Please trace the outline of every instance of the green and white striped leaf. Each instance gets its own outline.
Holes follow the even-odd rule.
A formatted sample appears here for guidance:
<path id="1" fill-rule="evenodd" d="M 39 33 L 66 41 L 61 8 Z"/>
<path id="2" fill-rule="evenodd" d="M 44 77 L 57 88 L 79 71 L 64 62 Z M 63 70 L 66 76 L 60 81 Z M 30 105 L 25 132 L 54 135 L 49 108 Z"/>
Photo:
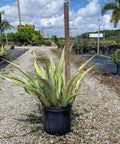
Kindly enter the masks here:
<path id="1" fill-rule="evenodd" d="M 90 67 L 88 70 L 84 71 L 83 71 L 85 67 L 94 56 L 92 57 L 81 66 L 78 70 L 71 78 L 66 84 L 65 66 L 64 51 L 64 49 L 56 67 L 52 56 L 50 59 L 50 66 L 45 65 L 47 66 L 44 68 L 39 64 L 36 58 L 34 60 L 34 66 L 36 72 L 34 76 L 32 73 L 30 73 L 16 64 L 15 64 L 4 59 L 3 60 L 11 64 L 15 67 L 27 77 L 25 78 L 24 78 L 18 75 L 12 73 L 13 77 L 5 76 L 0 75 L 0 77 L 4 78 L 9 81 L 14 83 L 14 84 L 18 86 L 23 87 L 28 94 L 32 94 L 36 96 L 41 102 L 41 103 L 47 107 L 62 107 L 67 105 L 73 102 L 78 95 L 83 95 L 83 93 L 82 92 L 78 92 L 81 86 L 81 85 L 87 74 L 94 66 Z"/>

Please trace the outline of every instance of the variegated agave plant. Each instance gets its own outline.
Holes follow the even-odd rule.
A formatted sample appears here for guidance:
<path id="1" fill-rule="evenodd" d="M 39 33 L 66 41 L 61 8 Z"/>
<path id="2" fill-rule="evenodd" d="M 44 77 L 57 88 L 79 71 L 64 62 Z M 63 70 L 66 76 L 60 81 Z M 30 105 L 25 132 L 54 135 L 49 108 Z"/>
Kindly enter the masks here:
<path id="1" fill-rule="evenodd" d="M 56 67 L 52 57 L 50 59 L 50 65 L 45 67 L 45 68 L 41 66 L 38 62 L 36 58 L 34 59 L 35 75 L 32 74 L 27 71 L 14 63 L 10 62 L 6 60 L 5 61 L 11 64 L 15 67 L 26 76 L 27 79 L 24 78 L 18 75 L 13 74 L 12 73 L 13 77 L 11 77 L 0 75 L 3 78 L 14 83 L 18 86 L 23 87 L 28 94 L 32 94 L 36 96 L 37 96 L 41 103 L 47 107 L 64 107 L 70 104 L 75 100 L 76 96 L 84 94 L 82 92 L 78 92 L 79 88 L 80 89 L 82 81 L 83 81 L 86 75 L 94 66 L 91 67 L 87 70 L 83 72 L 82 72 L 85 67 L 89 62 L 92 58 L 91 57 L 88 61 L 81 65 L 81 66 L 78 70 L 74 75 L 73 74 L 71 78 L 66 84 L 65 72 L 65 68 L 64 49 L 61 56 L 61 57 L 58 62 Z"/>

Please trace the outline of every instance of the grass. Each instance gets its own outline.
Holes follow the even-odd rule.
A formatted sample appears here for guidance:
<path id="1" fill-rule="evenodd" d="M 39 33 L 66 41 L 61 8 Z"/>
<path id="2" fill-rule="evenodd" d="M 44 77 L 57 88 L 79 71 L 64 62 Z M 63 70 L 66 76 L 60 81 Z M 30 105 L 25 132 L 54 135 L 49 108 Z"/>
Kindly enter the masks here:
<path id="1" fill-rule="evenodd" d="M 96 79 L 99 80 L 100 83 L 102 84 L 109 85 L 110 87 L 115 89 L 117 94 L 118 94 L 119 98 L 120 96 L 120 80 L 117 80 L 118 76 L 119 75 L 113 76 L 114 75 L 104 73 L 94 68 L 91 72 L 91 74 L 93 74 Z M 70 58 L 71 62 L 77 66 L 78 67 L 83 63 L 81 55 L 76 55 L 73 51 L 70 56 Z M 61 49 L 55 49 L 51 51 L 58 56 L 59 58 L 62 51 Z M 89 64 L 86 68 L 90 67 Z"/>
<path id="2" fill-rule="evenodd" d="M 37 59 L 39 62 L 45 64 L 43 63 L 48 64 L 49 63 L 49 59 L 45 57 L 39 57 L 41 58 L 37 58 Z"/>

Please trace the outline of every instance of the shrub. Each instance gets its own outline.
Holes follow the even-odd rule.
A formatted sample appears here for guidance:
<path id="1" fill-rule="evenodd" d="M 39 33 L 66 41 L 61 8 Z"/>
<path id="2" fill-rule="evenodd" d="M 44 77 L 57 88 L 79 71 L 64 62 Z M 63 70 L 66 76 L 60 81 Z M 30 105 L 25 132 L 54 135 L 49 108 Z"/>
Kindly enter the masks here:
<path id="1" fill-rule="evenodd" d="M 17 44 L 17 46 L 22 46 L 22 44 L 23 43 L 19 42 L 15 44 Z"/>
<path id="2" fill-rule="evenodd" d="M 51 41 L 50 40 L 46 40 L 44 44 L 47 46 L 51 46 Z"/>
<path id="3" fill-rule="evenodd" d="M 117 51 L 115 51 L 115 53 L 111 55 L 111 57 L 116 64 L 120 64 L 120 49 L 117 49 Z"/>

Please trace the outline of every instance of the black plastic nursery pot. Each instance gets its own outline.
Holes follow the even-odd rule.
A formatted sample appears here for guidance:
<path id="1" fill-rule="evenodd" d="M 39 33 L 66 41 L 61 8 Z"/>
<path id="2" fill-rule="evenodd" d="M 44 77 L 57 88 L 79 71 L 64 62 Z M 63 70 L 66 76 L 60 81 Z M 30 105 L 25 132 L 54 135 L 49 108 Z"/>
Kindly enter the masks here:
<path id="1" fill-rule="evenodd" d="M 56 108 L 52 107 L 51 108 L 45 107 L 43 107 L 44 123 L 44 128 L 46 132 L 52 135 L 63 135 L 69 132 L 70 131 L 71 123 L 71 111 L 72 105 L 71 105 L 64 107 L 60 108 Z"/>
<path id="2" fill-rule="evenodd" d="M 117 74 L 120 75 L 120 64 L 117 64 Z"/>

